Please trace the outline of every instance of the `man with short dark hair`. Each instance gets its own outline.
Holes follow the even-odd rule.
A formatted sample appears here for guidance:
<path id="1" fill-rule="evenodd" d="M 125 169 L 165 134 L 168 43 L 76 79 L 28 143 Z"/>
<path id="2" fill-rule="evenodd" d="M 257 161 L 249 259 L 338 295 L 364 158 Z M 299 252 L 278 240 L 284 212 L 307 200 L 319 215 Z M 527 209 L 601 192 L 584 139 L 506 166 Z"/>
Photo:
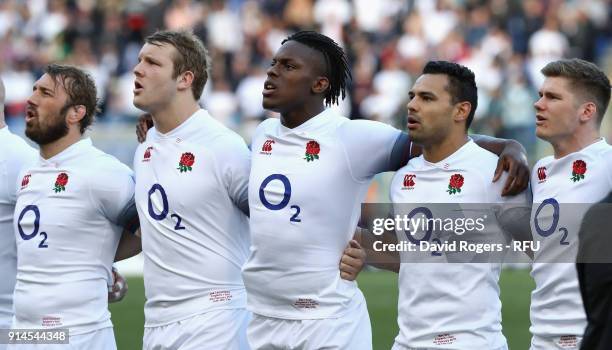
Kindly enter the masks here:
<path id="1" fill-rule="evenodd" d="M 441 74 L 446 76 L 448 81 L 445 88 L 450 95 L 451 99 L 451 104 L 457 104 L 461 102 L 469 102 L 471 106 L 470 111 L 466 117 L 466 130 L 469 128 L 473 120 L 477 106 L 478 99 L 474 73 L 464 66 L 450 62 L 444 61 L 429 61 L 424 68 L 422 74 Z"/>
<path id="2" fill-rule="evenodd" d="M 17 279 L 14 295 L 14 315 L 12 328 L 43 329 L 68 328 L 70 348 L 87 350 L 94 349 L 116 349 L 113 331 L 107 304 L 107 286 L 112 285 L 113 274 L 111 269 L 123 231 L 126 238 L 138 228 L 137 215 L 133 201 L 134 183 L 131 170 L 117 160 L 94 147 L 89 138 L 84 138 L 83 133 L 92 122 L 97 109 L 96 88 L 91 77 L 73 66 L 51 65 L 46 68 L 45 73 L 34 85 L 32 94 L 27 101 L 26 118 L 26 135 L 40 146 L 40 159 L 19 172 L 19 182 L 15 184 L 17 194 L 14 217 L 14 227 L 17 249 Z M 49 345 L 9 345 L 9 349 L 43 349 Z"/>
<path id="3" fill-rule="evenodd" d="M 552 61 L 541 70 L 546 77 L 539 91 L 540 98 L 534 105 L 536 113 L 536 136 L 552 144 L 554 155 L 539 160 L 533 168 L 531 180 L 533 195 L 532 226 L 533 238 L 540 242 L 540 249 L 536 251 L 531 273 L 537 286 L 532 293 L 530 312 L 532 340 L 531 350 L 578 349 L 587 324 L 574 262 L 577 254 L 579 224 L 587 208 L 585 204 L 600 201 L 612 188 L 612 147 L 600 136 L 600 125 L 610 99 L 610 82 L 604 73 L 594 64 L 578 59 Z"/>
<path id="4" fill-rule="evenodd" d="M 477 90 L 473 72 L 459 64 L 443 61 L 430 61 L 425 67 L 409 93 L 407 125 L 412 141 L 422 147 L 424 155 L 410 160 L 406 166 L 397 171 L 390 185 L 390 196 L 394 206 L 394 214 L 409 216 L 416 212 L 429 213 L 427 218 L 445 220 L 457 215 L 466 220 L 481 221 L 483 226 L 476 234 L 472 232 L 455 234 L 445 227 L 435 228 L 435 224 L 428 223 L 425 229 L 417 227 L 411 231 L 397 229 L 398 240 L 416 245 L 416 253 L 400 252 L 398 324 L 400 331 L 395 340 L 393 350 L 442 348 L 446 349 L 507 350 L 506 340 L 501 331 L 501 305 L 498 282 L 501 269 L 501 259 L 474 264 L 460 248 L 433 252 L 423 249 L 421 243 L 451 243 L 480 242 L 476 236 L 505 246 L 510 238 L 502 232 L 498 218 L 504 214 L 507 206 L 528 206 L 528 199 L 525 193 L 502 198 L 502 183 L 488 180 L 496 171 L 498 157 L 475 143 L 467 134 L 476 108 Z M 432 203 L 452 203 L 454 214 L 450 213 L 447 207 Z M 463 203 L 472 203 L 471 207 L 463 207 Z M 474 216 L 474 205 L 479 206 Z M 501 208 L 497 214 L 493 208 Z"/>

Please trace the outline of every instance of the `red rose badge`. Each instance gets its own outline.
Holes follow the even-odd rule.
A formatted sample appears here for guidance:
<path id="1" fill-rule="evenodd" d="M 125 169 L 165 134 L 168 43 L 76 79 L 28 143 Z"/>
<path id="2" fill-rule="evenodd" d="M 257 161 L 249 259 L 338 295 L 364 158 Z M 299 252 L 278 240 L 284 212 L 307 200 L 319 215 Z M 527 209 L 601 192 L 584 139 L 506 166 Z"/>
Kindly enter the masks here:
<path id="1" fill-rule="evenodd" d="M 464 179 L 462 175 L 459 174 L 455 174 L 451 176 L 447 192 L 452 195 L 453 194 L 460 193 L 461 191 L 461 187 L 462 187 L 464 183 Z"/>
<path id="2" fill-rule="evenodd" d="M 309 141 L 306 146 L 305 158 L 308 162 L 316 160 L 314 159 L 319 159 L 320 147 L 320 145 L 315 141 Z"/>
<path id="3" fill-rule="evenodd" d="M 188 152 L 184 153 L 183 153 L 179 162 L 179 167 L 177 168 L 181 173 L 184 172 L 191 171 L 193 165 L 195 161 L 195 157 L 192 153 Z"/>
<path id="4" fill-rule="evenodd" d="M 585 178 L 584 174 L 586 173 L 587 169 L 587 163 L 582 160 L 575 160 L 573 164 L 572 175 L 571 179 L 574 183 L 575 182 L 579 181 Z"/>
<path id="5" fill-rule="evenodd" d="M 54 187 L 54 191 L 57 193 L 63 191 L 65 191 L 65 186 L 67 185 L 69 177 L 68 176 L 66 173 L 60 173 L 57 178 Z"/>
<path id="6" fill-rule="evenodd" d="M 148 161 L 151 157 L 151 150 L 153 150 L 153 147 L 147 147 L 143 156 L 143 161 Z"/>

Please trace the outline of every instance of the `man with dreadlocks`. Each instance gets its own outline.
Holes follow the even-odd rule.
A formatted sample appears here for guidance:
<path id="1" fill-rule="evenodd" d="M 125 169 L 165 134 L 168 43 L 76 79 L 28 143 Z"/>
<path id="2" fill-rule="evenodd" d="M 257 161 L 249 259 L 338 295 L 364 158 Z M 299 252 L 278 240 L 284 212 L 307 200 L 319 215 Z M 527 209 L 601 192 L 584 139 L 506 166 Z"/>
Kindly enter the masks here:
<path id="1" fill-rule="evenodd" d="M 337 103 L 340 96 L 344 97 L 350 73 L 345 53 L 333 40 L 316 32 L 302 31 L 288 37 L 273 57 L 263 92 L 263 107 L 280 113 L 280 119 L 268 119 L 259 125 L 252 139 L 251 170 L 248 188 L 252 242 L 250 257 L 243 268 L 243 277 L 247 293 L 247 306 L 254 314 L 246 333 L 252 349 L 371 349 L 371 329 L 365 300 L 356 283 L 342 280 L 338 270 L 338 262 L 357 225 L 360 214 L 360 207 L 371 180 L 377 173 L 399 169 L 407 161 L 411 147 L 408 135 L 380 122 L 349 120 L 324 107 Z M 528 171 L 508 155 L 503 155 L 499 169 L 510 165 L 513 171 L 520 168 L 525 176 L 506 189 L 512 191 L 524 186 Z M 506 142 L 489 139 L 489 146 L 499 154 Z"/>

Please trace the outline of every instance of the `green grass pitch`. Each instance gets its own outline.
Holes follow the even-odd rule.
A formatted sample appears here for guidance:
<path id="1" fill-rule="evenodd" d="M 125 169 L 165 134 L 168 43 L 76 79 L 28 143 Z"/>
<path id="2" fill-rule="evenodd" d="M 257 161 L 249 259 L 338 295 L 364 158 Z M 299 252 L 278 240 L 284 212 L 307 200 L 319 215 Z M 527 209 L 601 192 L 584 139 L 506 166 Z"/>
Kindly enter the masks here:
<path id="1" fill-rule="evenodd" d="M 397 275 L 387 272 L 374 272 L 366 271 L 361 274 L 358 280 L 359 286 L 366 296 L 373 332 L 373 344 L 375 350 L 389 350 L 398 331 L 396 319 L 397 315 Z M 524 350 L 529 348 L 530 336 L 528 331 L 529 325 L 529 308 L 530 294 L 535 286 L 527 270 L 504 270 L 500 280 L 503 311 L 503 332 L 508 340 L 510 349 Z M 118 350 L 133 350 L 142 348 L 144 291 L 142 278 L 128 278 L 129 292 L 124 301 L 110 306 Z"/>

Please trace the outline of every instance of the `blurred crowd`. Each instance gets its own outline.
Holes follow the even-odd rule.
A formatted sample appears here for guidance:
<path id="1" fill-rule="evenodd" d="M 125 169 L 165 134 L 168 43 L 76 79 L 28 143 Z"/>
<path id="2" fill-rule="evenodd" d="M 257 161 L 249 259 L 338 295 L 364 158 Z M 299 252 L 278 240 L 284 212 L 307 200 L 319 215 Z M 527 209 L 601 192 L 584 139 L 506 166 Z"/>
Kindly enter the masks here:
<path id="1" fill-rule="evenodd" d="M 25 101 L 45 65 L 51 62 L 63 62 L 77 65 L 89 71 L 97 83 L 102 109 L 98 122 L 132 120 L 140 113 L 132 104 L 133 75 L 131 71 L 144 38 L 157 29 L 191 28 L 208 46 L 213 63 L 212 73 L 201 102 L 217 118 L 248 137 L 249 130 L 266 115 L 261 106 L 261 92 L 270 58 L 286 36 L 299 29 L 317 30 L 335 39 L 347 50 L 354 77 L 347 98 L 339 108 L 346 116 L 379 120 L 401 127 L 404 123 L 406 101 L 409 89 L 427 60 L 436 59 L 456 61 L 469 67 L 475 72 L 479 91 L 479 104 L 473 128 L 476 132 L 518 139 L 533 153 L 535 141 L 533 103 L 542 79 L 539 70 L 546 62 L 564 57 L 581 57 L 609 70 L 612 8 L 608 0 L 351 0 L 101 0 L 0 0 L 0 71 L 7 87 L 6 113 L 10 122 L 23 118 Z"/>

